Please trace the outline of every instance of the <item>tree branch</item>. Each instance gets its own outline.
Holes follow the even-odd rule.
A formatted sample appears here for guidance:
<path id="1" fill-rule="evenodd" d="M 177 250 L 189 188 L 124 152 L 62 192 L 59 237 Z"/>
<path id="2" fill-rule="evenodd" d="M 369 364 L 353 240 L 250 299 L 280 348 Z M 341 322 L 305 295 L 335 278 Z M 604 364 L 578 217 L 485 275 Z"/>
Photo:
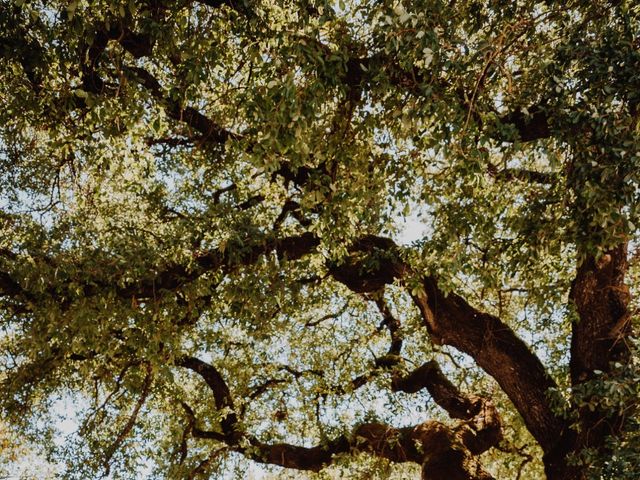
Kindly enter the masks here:
<path id="1" fill-rule="evenodd" d="M 426 388 L 435 402 L 445 410 L 453 418 L 468 420 L 477 413 L 474 409 L 474 405 L 473 401 L 462 395 L 456 387 L 445 377 L 436 361 L 432 360 L 425 363 L 405 376 L 401 376 L 398 372 L 394 373 L 392 380 L 392 387 L 393 391 L 400 391 L 408 393 L 416 393 L 422 389 Z"/>
<path id="2" fill-rule="evenodd" d="M 552 185 L 556 180 L 554 173 L 540 172 L 532 170 L 516 168 L 507 168 L 500 170 L 494 165 L 490 164 L 488 168 L 488 173 L 497 180 L 508 181 L 516 180 L 531 184 Z"/>
<path id="3" fill-rule="evenodd" d="M 249 2 L 245 0 L 196 0 L 196 3 L 200 3 L 208 6 L 212 8 L 217 9 L 225 5 L 230 8 L 244 15 L 249 18 L 255 16 L 254 12 L 249 8 Z"/>
<path id="4" fill-rule="evenodd" d="M 554 415 L 546 393 L 556 386 L 540 361 L 514 332 L 497 317 L 477 310 L 456 293 L 445 294 L 439 287 L 435 278 L 428 276 L 422 276 L 422 291 L 412 296 L 423 317 L 426 326 L 434 343 L 450 345 L 471 356 L 477 364 L 497 381 L 523 417 L 528 428 L 544 449 L 550 449 L 557 441 L 565 425 Z M 401 279 L 411 275 L 411 269 L 400 259 L 399 250 L 392 240 L 380 237 L 367 236 L 354 243 L 351 249 L 352 256 L 341 265 L 333 266 L 330 271 L 334 278 L 356 292 L 376 291 L 386 284 L 392 283 L 396 278 Z"/>
<path id="5" fill-rule="evenodd" d="M 171 118 L 179 122 L 183 122 L 202 135 L 200 140 L 204 142 L 221 145 L 230 139 L 236 139 L 240 136 L 226 130 L 204 115 L 193 107 L 183 107 L 176 101 L 168 97 L 164 94 L 164 90 L 160 83 L 153 75 L 143 68 L 137 67 L 126 67 L 126 70 L 132 73 L 133 79 L 146 88 L 154 98 L 164 105 L 167 115 Z"/>
<path id="6" fill-rule="evenodd" d="M 541 105 L 535 105 L 528 108 L 526 113 L 519 109 L 501 117 L 500 122 L 504 124 L 510 124 L 515 128 L 519 135 L 519 140 L 523 142 L 527 142 L 549 137 L 551 134 L 548 115 L 545 110 Z"/>
<path id="7" fill-rule="evenodd" d="M 388 330 L 391 338 L 391 342 L 386 356 L 399 356 L 402 350 L 403 340 L 400 330 L 401 326 L 400 321 L 394 317 L 382 295 L 379 295 L 375 300 L 376 305 L 383 317 L 381 324 L 381 326 L 385 326 Z"/>
<path id="8" fill-rule="evenodd" d="M 263 255 L 274 251 L 279 259 L 296 260 L 313 251 L 319 244 L 319 240 L 311 233 L 304 234 L 281 238 L 262 238 L 258 240 L 253 240 L 247 247 L 231 253 L 228 247 L 223 251 L 215 249 L 199 253 L 194 260 L 194 266 L 189 269 L 181 264 L 170 265 L 153 277 L 146 279 L 134 284 L 118 289 L 118 295 L 125 298 L 150 298 L 161 289 L 173 290 L 186 283 L 194 280 L 208 272 L 220 270 L 224 273 L 229 273 L 240 266 L 253 264 Z"/>
<path id="9" fill-rule="evenodd" d="M 335 455 L 353 452 L 363 452 L 395 462 L 414 462 L 423 466 L 423 480 L 451 480 L 455 479 L 474 480 L 488 480 L 493 478 L 481 468 L 474 456 L 492 447 L 495 443 L 487 442 L 481 446 L 477 443 L 473 444 L 476 454 L 467 446 L 470 428 L 466 424 L 451 428 L 437 421 L 427 421 L 411 427 L 397 428 L 379 423 L 368 423 L 357 426 L 351 436 L 342 436 L 314 447 L 302 447 L 284 443 L 266 444 L 253 437 L 248 437 L 251 447 L 234 449 L 243 453 L 254 461 L 302 470 L 318 471 L 332 462 Z"/>
<path id="10" fill-rule="evenodd" d="M 414 296 L 414 300 L 421 312 L 434 343 L 450 345 L 471 356 L 477 364 L 496 380 L 521 414 L 529 430 L 544 449 L 549 448 L 555 444 L 563 427 L 563 423 L 558 421 L 551 408 L 547 395 L 549 390 L 557 386 L 547 373 L 539 360 L 522 340 L 505 324 L 494 316 L 477 310 L 455 293 L 445 294 L 440 290 L 435 279 L 431 277 L 424 277 L 423 282 L 424 292 Z"/>
<path id="11" fill-rule="evenodd" d="M 208 385 L 214 396 L 215 405 L 218 410 L 226 411 L 220 423 L 226 439 L 237 439 L 236 425 L 238 420 L 235 411 L 234 403 L 229 389 L 222 376 L 215 367 L 194 357 L 188 356 L 184 356 L 176 360 L 176 365 L 189 369 L 201 376 Z"/>
<path id="12" fill-rule="evenodd" d="M 13 296 L 22 295 L 26 293 L 18 283 L 6 272 L 0 271 L 0 296 Z"/>
<path id="13" fill-rule="evenodd" d="M 318 471 L 332 462 L 335 455 L 352 452 L 364 452 L 396 462 L 415 462 L 423 466 L 423 479 L 432 480 L 470 479 L 487 480 L 491 478 L 480 466 L 474 457 L 496 445 L 502 437 L 500 420 L 497 411 L 490 400 L 479 397 L 464 397 L 444 376 L 433 361 L 411 373 L 405 378 L 395 377 L 392 383 L 394 391 L 415 391 L 427 387 L 438 403 L 463 421 L 452 427 L 436 421 L 427 421 L 411 427 L 397 428 L 378 423 L 368 423 L 357 426 L 350 436 L 343 435 L 314 447 L 302 447 L 286 443 L 268 444 L 261 441 L 256 437 L 239 430 L 239 424 L 235 413 L 229 413 L 221 421 L 224 434 L 199 430 L 193 410 L 185 403 L 181 403 L 189 418 L 187 429 L 196 438 L 215 440 L 224 443 L 234 450 L 257 462 L 302 470 Z M 179 358 L 175 363 L 197 373 L 203 378 L 213 393 L 217 410 L 233 410 L 233 400 L 230 391 L 221 375 L 213 366 L 193 357 L 185 356 Z M 454 396 L 462 407 L 451 400 Z M 270 382 L 264 382 L 266 389 Z"/>
<path id="14" fill-rule="evenodd" d="M 135 405 L 130 417 L 120 433 L 111 445 L 107 448 L 104 461 L 105 470 L 105 474 L 108 475 L 110 470 L 110 462 L 113 455 L 121 445 L 124 440 L 129 434 L 134 426 L 139 412 L 148 397 L 153 378 L 151 366 L 147 363 L 147 373 L 145 377 L 142 391 L 138 400 Z"/>

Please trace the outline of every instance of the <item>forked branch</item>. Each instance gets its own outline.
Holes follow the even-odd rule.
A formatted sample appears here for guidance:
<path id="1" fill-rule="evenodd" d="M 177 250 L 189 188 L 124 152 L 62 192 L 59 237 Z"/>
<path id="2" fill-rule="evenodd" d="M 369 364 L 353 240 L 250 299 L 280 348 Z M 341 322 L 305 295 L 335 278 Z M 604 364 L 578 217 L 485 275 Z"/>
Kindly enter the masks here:
<path id="1" fill-rule="evenodd" d="M 398 428 L 379 423 L 365 423 L 356 427 L 350 435 L 343 435 L 313 447 L 303 447 L 285 443 L 269 444 L 246 432 L 242 431 L 234 412 L 227 414 L 221 422 L 224 434 L 199 430 L 193 410 L 183 403 L 189 418 L 188 430 L 197 438 L 215 440 L 257 462 L 302 470 L 318 471 L 331 463 L 336 455 L 359 452 L 363 452 L 395 462 L 414 462 L 423 466 L 423 480 L 488 480 L 492 478 L 478 463 L 476 456 L 497 444 L 501 438 L 501 423 L 496 410 L 490 400 L 479 397 L 465 397 L 445 377 L 434 362 L 422 367 L 404 378 L 394 378 L 394 390 L 400 390 L 405 387 L 413 392 L 425 387 L 437 393 L 437 403 L 450 407 L 449 395 L 468 407 L 464 412 L 449 408 L 463 421 L 454 426 L 431 420 L 410 427 Z M 193 357 L 182 357 L 177 364 L 198 373 L 206 382 L 213 394 L 217 409 L 233 409 L 233 400 L 229 389 L 221 375 L 213 366 Z M 232 436 L 227 431 L 236 432 Z"/>

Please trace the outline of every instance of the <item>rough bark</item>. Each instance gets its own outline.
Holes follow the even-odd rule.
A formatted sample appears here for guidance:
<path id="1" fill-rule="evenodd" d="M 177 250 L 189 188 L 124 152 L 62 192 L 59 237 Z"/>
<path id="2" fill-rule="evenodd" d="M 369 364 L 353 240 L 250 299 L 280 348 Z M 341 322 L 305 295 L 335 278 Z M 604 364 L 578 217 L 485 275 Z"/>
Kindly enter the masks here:
<path id="1" fill-rule="evenodd" d="M 552 411 L 547 395 L 548 391 L 556 386 L 539 360 L 515 333 L 497 317 L 477 310 L 455 293 L 445 294 L 438 288 L 435 278 L 427 277 L 423 279 L 424 292 L 413 297 L 420 309 L 432 339 L 436 343 L 450 345 L 471 356 L 477 364 L 496 380 L 522 416 L 528 429 L 544 449 L 549 449 L 556 443 L 563 427 Z"/>
<path id="2" fill-rule="evenodd" d="M 226 444 L 233 450 L 243 454 L 254 461 L 301 470 L 318 471 L 331 463 L 336 455 L 357 452 L 363 452 L 395 462 L 413 462 L 422 465 L 422 480 L 489 480 L 493 478 L 482 468 L 476 457 L 498 443 L 502 437 L 501 422 L 496 408 L 489 399 L 476 396 L 464 396 L 443 374 L 435 362 L 430 362 L 404 376 L 397 374 L 392 379 L 392 389 L 396 391 L 416 392 L 424 388 L 434 393 L 434 400 L 455 418 L 462 419 L 455 426 L 449 426 L 437 421 L 429 420 L 411 427 L 397 428 L 379 423 L 367 423 L 357 426 L 349 436 L 345 435 L 313 447 L 305 447 L 284 443 L 269 444 L 246 432 L 241 431 L 230 390 L 222 376 L 215 367 L 194 357 L 185 356 L 176 361 L 176 365 L 184 367 L 201 376 L 213 394 L 216 409 L 229 411 L 221 422 L 222 434 L 198 429 L 193 410 L 187 404 L 182 405 L 189 416 L 188 431 L 196 438 L 215 440 Z M 450 402 L 453 397 L 458 402 Z"/>
<path id="3" fill-rule="evenodd" d="M 630 354 L 628 339 L 631 334 L 631 317 L 628 307 L 630 299 L 629 289 L 625 284 L 625 275 L 628 267 L 626 243 L 621 243 L 598 258 L 591 256 L 587 257 L 578 268 L 571 288 L 570 297 L 578 317 L 572 326 L 570 370 L 572 385 L 576 387 L 595 378 L 597 372 L 610 372 L 613 362 L 625 363 L 629 360 Z M 547 451 L 544 460 L 547 477 L 551 480 L 581 480 L 587 477 L 580 468 L 567 465 L 567 457 L 578 453 L 585 448 L 593 448 L 607 455 L 605 443 L 607 436 L 619 434 L 624 420 L 619 416 L 611 416 L 597 408 L 577 407 L 579 418 L 579 431 L 564 432 L 562 440 L 554 449 Z"/>
<path id="4" fill-rule="evenodd" d="M 543 449 L 547 478 L 555 480 L 582 480 L 586 476 L 584 468 L 568 465 L 569 459 L 587 447 L 604 452 L 606 436 L 618 434 L 622 424 L 622 418 L 608 417 L 598 409 L 580 408 L 579 432 L 569 428 L 568 422 L 556 414 L 551 407 L 548 394 L 557 386 L 540 361 L 514 332 L 497 317 L 478 310 L 456 293 L 445 293 L 440 289 L 436 278 L 424 275 L 421 280 L 423 289 L 412 296 L 421 312 L 431 338 L 435 343 L 449 345 L 471 356 L 477 364 L 496 380 L 522 416 L 528 429 Z M 612 362 L 626 362 L 630 353 L 627 340 L 631 332 L 628 289 L 624 283 L 624 276 L 627 268 L 626 245 L 620 245 L 596 259 L 590 256 L 579 266 L 571 291 L 571 298 L 580 319 L 573 324 L 570 369 L 573 386 L 593 379 L 596 371 L 609 372 Z M 351 257 L 341 265 L 333 267 L 331 271 L 334 278 L 356 292 L 372 292 L 391 282 L 413 274 L 400 258 L 398 248 L 388 239 L 365 237 L 353 245 Z M 365 252 L 375 258 L 375 263 L 367 262 Z"/>
<path id="5" fill-rule="evenodd" d="M 497 317 L 477 310 L 456 293 L 445 294 L 438 286 L 437 279 L 425 275 L 422 279 L 423 291 L 413 296 L 414 301 L 420 310 L 431 338 L 435 343 L 450 345 L 472 357 L 476 363 L 497 381 L 522 416 L 528 429 L 546 451 L 554 447 L 566 426 L 552 411 L 547 395 L 550 389 L 557 386 L 540 361 L 514 332 Z M 398 248 L 390 239 L 366 235 L 352 246 L 352 257 L 343 263 L 330 269 L 334 278 L 356 292 L 372 292 L 397 279 L 405 278 L 413 272 L 400 258 Z M 367 262 L 365 252 L 375 258 L 376 262 Z"/>
<path id="6" fill-rule="evenodd" d="M 575 385 L 593 378 L 595 369 L 604 372 L 608 372 L 612 361 L 626 361 L 629 357 L 630 351 L 626 341 L 631 332 L 631 317 L 628 307 L 630 299 L 629 289 L 625 284 L 625 275 L 628 266 L 627 257 L 627 243 L 617 246 L 597 259 L 592 256 L 588 257 L 579 267 L 571 289 L 570 295 L 580 319 L 572 324 L 572 334 L 570 367 L 572 383 Z"/>
<path id="7" fill-rule="evenodd" d="M 523 417 L 528 428 L 546 451 L 551 451 L 563 434 L 565 424 L 553 415 L 546 396 L 548 389 L 555 386 L 536 357 L 511 329 L 496 317 L 477 310 L 456 294 L 445 295 L 438 287 L 437 280 L 431 277 L 422 277 L 423 292 L 414 296 L 414 300 L 421 312 L 433 342 L 450 345 L 468 354 L 499 383 Z M 294 260 L 314 251 L 320 242 L 313 234 L 305 234 L 284 238 L 270 238 L 256 241 L 234 254 L 214 250 L 198 254 L 190 271 L 179 265 L 169 266 L 149 279 L 119 289 L 118 294 L 125 298 L 153 295 L 163 289 L 174 289 L 208 272 L 221 271 L 228 273 L 240 266 L 252 264 L 262 255 L 272 252 L 283 258 Z M 365 235 L 352 246 L 350 257 L 340 265 L 329 265 L 330 274 L 355 292 L 363 293 L 376 291 L 399 278 L 404 279 L 413 272 L 401 259 L 398 247 L 389 239 Z M 446 397 L 439 389 L 444 383 L 432 382 L 430 390 L 435 398 L 441 397 L 442 405 L 455 417 L 464 417 L 471 410 L 468 402 L 454 396 Z M 229 413 L 223 431 L 230 438 L 234 437 L 235 413 Z M 417 375 L 412 379 L 395 385 L 398 390 L 415 388 Z M 183 366 L 195 371 L 202 366 L 182 358 Z M 227 408 L 233 412 L 232 405 L 227 400 L 217 408 Z M 219 389 L 216 399 L 230 398 Z M 426 367 L 419 375 L 428 377 L 430 368 Z M 468 445 L 466 450 L 475 451 L 479 448 Z M 208 383 L 215 384 L 214 377 L 209 376 Z"/>

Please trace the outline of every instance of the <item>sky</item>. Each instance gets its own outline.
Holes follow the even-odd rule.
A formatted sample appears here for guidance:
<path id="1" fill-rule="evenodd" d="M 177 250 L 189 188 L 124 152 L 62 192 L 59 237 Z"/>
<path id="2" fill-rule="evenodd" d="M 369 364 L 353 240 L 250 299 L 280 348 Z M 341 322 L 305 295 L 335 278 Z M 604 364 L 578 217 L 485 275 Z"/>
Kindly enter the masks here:
<path id="1" fill-rule="evenodd" d="M 0 477 L 0 480 L 22 480 L 31 479 L 44 480 L 55 477 L 56 466 L 47 463 L 45 459 L 36 454 L 32 454 L 15 463 L 10 471 L 8 476 Z M 56 429 L 59 433 L 54 440 L 57 445 L 63 445 L 67 439 L 75 433 L 79 426 L 75 413 L 77 407 L 71 399 L 62 398 L 54 403 L 52 413 L 59 419 L 56 425 Z M 395 239 L 398 243 L 407 245 L 423 237 L 428 231 L 428 226 L 423 224 L 418 213 L 414 212 L 406 218 L 398 218 L 397 224 L 398 234 Z M 273 474 L 257 463 L 251 462 L 246 473 L 248 479 L 261 480 L 273 478 Z M 140 472 L 140 479 L 148 478 L 151 472 L 151 468 Z M 403 420 L 414 423 L 420 419 L 403 418 Z M 220 477 L 213 476 L 212 478 L 225 478 L 224 475 Z"/>

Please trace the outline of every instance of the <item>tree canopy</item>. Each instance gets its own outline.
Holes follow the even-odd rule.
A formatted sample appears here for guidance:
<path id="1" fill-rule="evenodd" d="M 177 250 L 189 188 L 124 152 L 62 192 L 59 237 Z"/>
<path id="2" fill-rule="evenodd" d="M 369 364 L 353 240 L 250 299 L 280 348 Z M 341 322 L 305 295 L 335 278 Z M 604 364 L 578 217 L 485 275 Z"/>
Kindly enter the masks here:
<path id="1" fill-rule="evenodd" d="M 305 478 L 417 478 L 439 480 L 636 478 L 640 475 L 639 370 L 636 346 L 640 161 L 640 4 L 631 0 L 506 1 L 492 0 L 216 0 L 70 1 L 0 0 L 0 258 L 0 440 L 5 472 L 32 450 L 64 478 L 215 478 L 258 472 Z M 58 416 L 63 408 L 73 409 L 74 433 L 60 432 Z"/>

